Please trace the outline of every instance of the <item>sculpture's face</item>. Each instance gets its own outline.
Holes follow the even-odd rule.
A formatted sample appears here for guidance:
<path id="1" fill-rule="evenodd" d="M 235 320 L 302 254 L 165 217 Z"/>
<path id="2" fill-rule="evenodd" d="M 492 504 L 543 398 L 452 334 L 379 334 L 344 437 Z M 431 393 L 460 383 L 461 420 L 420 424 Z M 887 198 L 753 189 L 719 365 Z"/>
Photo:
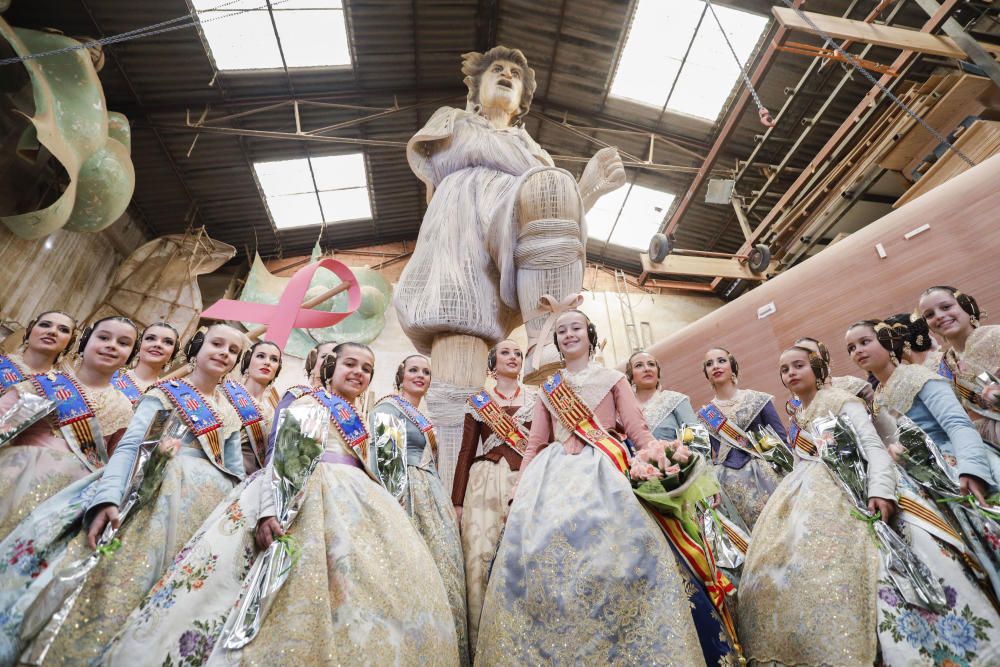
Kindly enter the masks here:
<path id="1" fill-rule="evenodd" d="M 508 60 L 496 60 L 480 75 L 479 90 L 479 102 L 484 110 L 498 109 L 512 115 L 518 113 L 523 91 L 523 71 L 521 67 Z"/>

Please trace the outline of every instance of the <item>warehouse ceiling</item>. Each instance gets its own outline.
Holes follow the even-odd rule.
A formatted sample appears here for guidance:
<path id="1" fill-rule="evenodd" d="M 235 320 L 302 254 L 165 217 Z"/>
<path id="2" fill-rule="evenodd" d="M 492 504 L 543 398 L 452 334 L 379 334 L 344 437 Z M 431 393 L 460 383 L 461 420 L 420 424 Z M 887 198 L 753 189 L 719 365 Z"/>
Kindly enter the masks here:
<path id="1" fill-rule="evenodd" d="M 193 225 L 204 225 L 213 237 L 267 258 L 307 254 L 318 239 L 327 252 L 416 238 L 426 205 L 424 188 L 407 166 L 405 144 L 439 106 L 465 106 L 460 60 L 462 53 L 501 44 L 522 49 L 536 73 L 538 86 L 525 127 L 561 166 L 579 175 L 587 159 L 605 145 L 617 145 L 627 166 L 628 186 L 600 201 L 590 217 L 589 260 L 636 274 L 640 272 L 638 253 L 679 204 L 743 89 L 736 60 L 758 64 L 776 30 L 768 2 L 753 0 L 607 0 L 282 0 L 15 0 L 4 18 L 16 27 L 53 28 L 76 37 L 101 38 L 160 23 L 164 31 L 105 47 L 106 62 L 100 74 L 109 109 L 126 113 L 133 128 L 132 157 L 137 171 L 133 209 L 155 235 L 178 233 Z M 786 131 L 776 132 L 755 156 L 762 165 L 780 164 L 789 152 L 793 133 L 826 102 L 821 118 L 762 196 L 750 220 L 759 220 L 871 86 L 833 63 L 810 73 L 787 115 Z M 734 253 L 745 240 L 731 207 L 704 203 L 699 189 L 674 233 L 677 247 Z M 753 104 L 740 105 L 738 122 L 716 160 L 712 175 L 730 178 L 755 148 L 764 131 Z M 778 52 L 758 90 L 764 105 L 779 109 L 810 66 L 811 58 Z M 810 0 L 809 11 L 862 18 L 880 3 L 873 1 Z M 928 18 L 914 3 L 881 3 L 894 25 L 916 28 Z M 764 170 L 740 180 L 745 196 L 768 180 Z M 889 63 L 896 51 L 874 48 L 865 57 Z M 721 35 L 724 30 L 737 55 L 734 59 Z"/>

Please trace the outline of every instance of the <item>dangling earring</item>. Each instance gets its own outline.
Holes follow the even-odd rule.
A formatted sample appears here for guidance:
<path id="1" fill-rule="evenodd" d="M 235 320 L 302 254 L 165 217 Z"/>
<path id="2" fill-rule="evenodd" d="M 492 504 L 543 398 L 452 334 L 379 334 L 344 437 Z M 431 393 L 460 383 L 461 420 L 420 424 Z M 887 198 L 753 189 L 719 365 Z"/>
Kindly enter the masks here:
<path id="1" fill-rule="evenodd" d="M 970 316 L 970 323 L 973 328 L 975 328 L 979 327 L 980 323 L 978 317 L 974 316 Z"/>
<path id="2" fill-rule="evenodd" d="M 734 375 L 731 376 L 731 381 L 733 385 L 738 385 L 738 376 L 734 374 Z"/>
<path id="3" fill-rule="evenodd" d="M 817 391 L 823 388 L 823 383 L 817 376 L 815 383 Z"/>

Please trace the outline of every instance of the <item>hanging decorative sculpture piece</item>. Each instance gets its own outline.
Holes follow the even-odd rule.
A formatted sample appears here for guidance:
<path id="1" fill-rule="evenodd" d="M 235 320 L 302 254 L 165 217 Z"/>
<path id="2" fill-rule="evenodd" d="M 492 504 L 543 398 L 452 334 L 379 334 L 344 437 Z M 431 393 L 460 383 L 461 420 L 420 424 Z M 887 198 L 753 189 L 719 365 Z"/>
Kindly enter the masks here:
<path id="1" fill-rule="evenodd" d="M 30 78 L 34 107 L 29 113 L 15 109 L 30 122 L 18 144 L 17 154 L 32 162 L 43 146 L 66 172 L 68 182 L 55 202 L 38 209 L 0 218 L 18 236 L 28 239 L 41 238 L 61 228 L 82 232 L 96 232 L 110 225 L 124 213 L 134 191 L 135 175 L 130 156 L 130 127 L 123 114 L 108 112 L 102 87 L 90 51 L 81 49 L 57 55 L 23 61 Z M 64 35 L 12 27 L 0 17 L 0 33 L 19 56 L 78 45 L 78 41 Z"/>

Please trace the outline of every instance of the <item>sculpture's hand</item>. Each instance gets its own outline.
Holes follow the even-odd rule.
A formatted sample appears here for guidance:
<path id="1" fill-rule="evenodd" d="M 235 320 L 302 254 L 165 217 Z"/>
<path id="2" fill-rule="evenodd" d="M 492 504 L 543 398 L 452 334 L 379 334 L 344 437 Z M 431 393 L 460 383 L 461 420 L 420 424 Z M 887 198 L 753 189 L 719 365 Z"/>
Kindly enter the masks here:
<path id="1" fill-rule="evenodd" d="M 585 210 L 589 211 L 600 197 L 624 185 L 626 181 L 625 168 L 615 147 L 606 147 L 597 152 L 587 164 L 579 182 L 579 186 Z"/>

